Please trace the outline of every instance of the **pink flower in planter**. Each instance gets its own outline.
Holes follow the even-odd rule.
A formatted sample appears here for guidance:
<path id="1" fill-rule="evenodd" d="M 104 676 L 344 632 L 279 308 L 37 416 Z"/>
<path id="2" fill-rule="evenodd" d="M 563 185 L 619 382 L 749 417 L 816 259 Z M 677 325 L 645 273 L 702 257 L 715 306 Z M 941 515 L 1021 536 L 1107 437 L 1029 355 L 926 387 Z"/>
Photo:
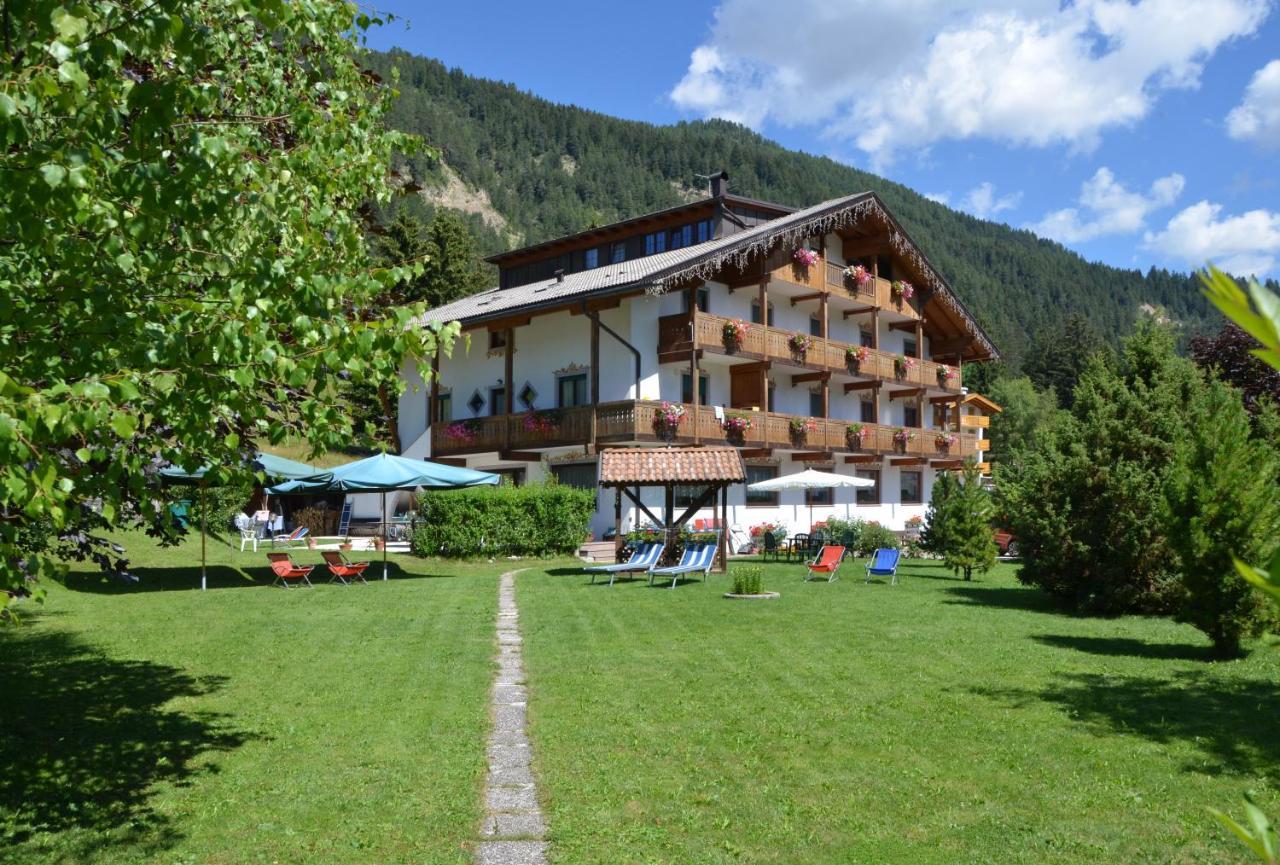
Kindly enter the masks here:
<path id="1" fill-rule="evenodd" d="M 793 260 L 802 267 L 808 267 L 816 264 L 820 256 L 816 251 L 801 247 L 796 249 L 793 253 Z"/>

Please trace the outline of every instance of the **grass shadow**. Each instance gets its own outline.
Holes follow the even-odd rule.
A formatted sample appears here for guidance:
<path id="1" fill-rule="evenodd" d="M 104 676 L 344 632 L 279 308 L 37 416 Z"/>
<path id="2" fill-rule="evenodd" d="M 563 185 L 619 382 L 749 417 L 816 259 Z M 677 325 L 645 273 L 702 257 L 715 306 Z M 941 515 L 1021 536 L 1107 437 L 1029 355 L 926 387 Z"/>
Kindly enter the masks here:
<path id="1" fill-rule="evenodd" d="M 200 569 L 189 567 L 173 568 L 141 567 L 128 571 L 137 581 L 126 581 L 112 575 L 96 572 L 74 572 L 65 579 L 64 584 L 69 591 L 114 595 L 170 591 L 200 590 Z M 210 590 L 254 588 L 273 588 L 275 574 L 265 565 L 240 568 L 223 565 L 212 565 L 207 568 L 207 585 Z M 457 574 L 410 572 L 393 559 L 388 559 L 386 570 L 388 580 L 453 579 Z M 301 566 L 316 565 L 309 577 L 314 585 L 327 584 L 331 575 L 323 563 L 318 564 L 304 554 L 293 558 Z M 382 581 L 383 573 L 382 559 L 371 559 L 363 577 L 368 581 Z"/>
<path id="2" fill-rule="evenodd" d="M 1058 682 L 1038 691 L 972 688 L 974 693 L 1023 705 L 1033 700 L 1054 704 L 1069 718 L 1109 733 L 1136 735 L 1161 744 L 1180 744 L 1196 748 L 1212 765 L 1198 760 L 1185 766 L 1188 771 L 1221 773 L 1225 771 L 1246 774 L 1272 771 L 1280 760 L 1280 738 L 1275 735 L 1275 717 L 1280 708 L 1280 684 L 1263 680 L 1225 680 L 1206 673 L 1185 670 L 1168 677 L 1130 676 L 1084 673 L 1061 676 Z"/>
<path id="3" fill-rule="evenodd" d="M 171 699 L 204 695 L 223 687 L 224 677 L 195 678 L 176 668 L 144 661 L 115 659 L 65 633 L 34 631 L 27 627 L 0 633 L 0 675 L 5 683 L 5 697 L 0 702 L 0 767 L 0 831 L 9 845 L 52 845 L 76 850 L 68 861 L 82 861 L 92 850 L 132 844 L 151 850 L 165 849 L 181 838 L 180 828 L 148 805 L 158 785 L 189 785 L 202 773 L 218 771 L 207 759 L 211 754 L 235 749 L 253 737 L 228 725 L 226 715 L 165 709 Z"/>
<path id="4" fill-rule="evenodd" d="M 1201 646 L 1182 644 L 1154 643 L 1130 638 L 1116 637 L 1094 637 L 1071 635 L 1036 635 L 1032 638 L 1045 645 L 1099 655 L 1114 657 L 1129 657 L 1162 660 L 1213 661 L 1214 657 L 1210 645 Z"/>
<path id="5" fill-rule="evenodd" d="M 992 587 L 966 585 L 944 589 L 952 598 L 943 603 L 967 606 L 981 606 L 1059 615 L 1065 615 L 1046 594 L 1034 588 Z"/>

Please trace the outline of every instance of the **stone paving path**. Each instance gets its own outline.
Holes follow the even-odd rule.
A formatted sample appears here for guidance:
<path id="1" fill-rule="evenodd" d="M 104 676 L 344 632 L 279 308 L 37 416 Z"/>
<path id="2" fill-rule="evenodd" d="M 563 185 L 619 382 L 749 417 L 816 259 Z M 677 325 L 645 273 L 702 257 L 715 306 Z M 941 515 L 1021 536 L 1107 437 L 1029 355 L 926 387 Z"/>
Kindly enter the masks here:
<path id="1" fill-rule="evenodd" d="M 476 865 L 546 865 L 546 824 L 539 805 L 536 782 L 531 770 L 531 750 L 527 735 L 527 691 L 522 658 L 522 639 L 519 632 L 514 577 L 518 571 L 503 573 L 500 579 L 497 631 L 499 647 L 499 666 L 491 693 L 491 702 L 494 725 L 488 741 L 489 770 L 485 788 L 485 816 L 477 849 Z"/>

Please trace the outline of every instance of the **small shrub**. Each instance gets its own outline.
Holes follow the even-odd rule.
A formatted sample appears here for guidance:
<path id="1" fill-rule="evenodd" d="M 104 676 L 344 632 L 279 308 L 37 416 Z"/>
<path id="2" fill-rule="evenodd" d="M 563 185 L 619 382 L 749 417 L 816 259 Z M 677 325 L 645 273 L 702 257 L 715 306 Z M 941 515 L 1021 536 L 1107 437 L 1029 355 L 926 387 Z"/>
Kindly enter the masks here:
<path id="1" fill-rule="evenodd" d="M 858 554 L 864 556 L 872 555 L 876 549 L 884 548 L 893 549 L 899 548 L 899 538 L 894 532 L 879 524 L 873 522 L 865 525 L 859 539 Z"/>
<path id="2" fill-rule="evenodd" d="M 253 494 L 253 483 L 248 481 L 220 486 L 209 486 L 204 491 L 204 499 L 206 530 L 212 534 L 216 535 L 233 530 L 235 517 L 244 512 Z M 200 494 L 196 489 L 191 488 L 189 495 L 192 502 L 190 524 L 194 530 L 199 531 L 201 518 Z"/>
<path id="3" fill-rule="evenodd" d="M 733 572 L 733 584 L 732 593 L 745 595 L 762 594 L 762 571 L 759 567 L 749 566 L 736 568 Z"/>
<path id="4" fill-rule="evenodd" d="M 445 492 L 425 492 L 420 496 L 418 508 L 421 519 L 412 540 L 414 554 L 459 557 L 486 555 L 544 555 L 573 552 L 585 538 L 596 501 L 595 492 L 554 484 L 531 484 L 524 486 L 481 487 Z"/>

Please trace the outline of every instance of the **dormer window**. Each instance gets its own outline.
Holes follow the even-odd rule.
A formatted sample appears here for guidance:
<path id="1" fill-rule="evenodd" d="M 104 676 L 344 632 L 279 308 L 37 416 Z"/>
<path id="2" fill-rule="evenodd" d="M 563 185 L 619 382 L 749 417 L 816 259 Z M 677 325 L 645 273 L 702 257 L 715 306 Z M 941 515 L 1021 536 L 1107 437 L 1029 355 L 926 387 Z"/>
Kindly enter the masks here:
<path id="1" fill-rule="evenodd" d="M 613 244 L 611 252 L 611 263 L 620 263 L 626 260 L 626 243 L 621 241 Z"/>
<path id="2" fill-rule="evenodd" d="M 584 269 L 590 270 L 598 267 L 598 262 L 599 252 L 597 248 L 592 248 L 585 251 L 584 258 Z"/>
<path id="3" fill-rule="evenodd" d="M 666 251 L 666 231 L 661 231 L 645 235 L 644 244 L 645 255 L 650 255 L 660 253 Z"/>

